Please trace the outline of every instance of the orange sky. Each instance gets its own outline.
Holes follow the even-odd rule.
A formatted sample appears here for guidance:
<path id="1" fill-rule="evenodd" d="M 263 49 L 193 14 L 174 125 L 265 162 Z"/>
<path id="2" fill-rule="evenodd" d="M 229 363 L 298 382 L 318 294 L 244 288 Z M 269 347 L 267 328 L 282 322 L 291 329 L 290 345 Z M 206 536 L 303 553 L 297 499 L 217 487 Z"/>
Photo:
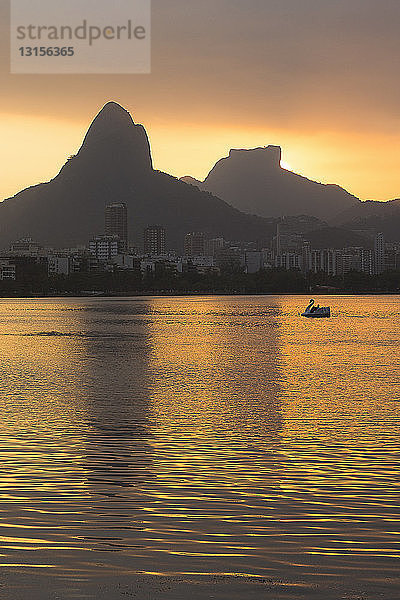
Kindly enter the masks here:
<path id="1" fill-rule="evenodd" d="M 202 179 L 218 159 L 226 155 L 231 147 L 249 147 L 277 144 L 283 147 L 284 166 L 315 180 L 339 184 L 363 199 L 385 200 L 400 196 L 400 120 L 398 112 L 400 86 L 398 72 L 400 53 L 397 28 L 400 15 L 400 2 L 389 0 L 254 0 L 205 0 L 200 3 L 189 0 L 153 0 L 152 75 L 112 76 L 34 76 L 10 75 L 8 63 L 8 16 L 5 3 L 0 4 L 1 33 L 0 78 L 0 198 L 5 198 L 25 187 L 53 177 L 69 155 L 75 153 L 91 120 L 106 101 L 115 100 L 127 108 L 135 120 L 144 124 L 150 136 L 155 167 L 178 176 L 189 174 Z"/>

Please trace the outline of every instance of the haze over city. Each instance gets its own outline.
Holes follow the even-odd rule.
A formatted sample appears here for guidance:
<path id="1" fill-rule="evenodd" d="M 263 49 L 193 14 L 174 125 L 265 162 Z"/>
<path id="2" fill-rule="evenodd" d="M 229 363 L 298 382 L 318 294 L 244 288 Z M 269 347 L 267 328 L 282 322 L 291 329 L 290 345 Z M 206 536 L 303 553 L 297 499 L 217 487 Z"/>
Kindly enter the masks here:
<path id="1" fill-rule="evenodd" d="M 0 160 L 2 167 L 0 198 L 4 199 L 26 187 L 53 178 L 69 156 L 77 151 L 88 124 L 105 102 L 111 99 L 119 102 L 131 112 L 135 121 L 144 124 L 150 136 L 155 167 L 179 177 L 189 174 L 202 180 L 216 161 L 234 148 L 248 148 L 276 144 L 283 147 L 283 166 L 317 181 L 337 183 L 361 199 L 386 200 L 400 196 L 399 157 L 399 131 L 398 28 L 400 5 L 395 1 L 354 0 L 350 1 L 290 0 L 267 2 L 259 0 L 188 3 L 181 0 L 153 0 L 152 45 L 152 71 L 151 75 L 121 76 L 29 76 L 9 74 L 9 19 L 7 2 L 0 4 L 1 36 Z"/>

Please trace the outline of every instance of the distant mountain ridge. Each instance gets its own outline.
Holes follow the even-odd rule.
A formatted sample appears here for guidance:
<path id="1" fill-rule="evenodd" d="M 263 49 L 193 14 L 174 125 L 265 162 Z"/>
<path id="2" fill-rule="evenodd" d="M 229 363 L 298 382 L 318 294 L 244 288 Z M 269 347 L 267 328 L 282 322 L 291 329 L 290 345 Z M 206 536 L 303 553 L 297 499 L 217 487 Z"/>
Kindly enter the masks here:
<path id="1" fill-rule="evenodd" d="M 325 240 L 334 246 L 344 241 L 356 244 L 363 240 L 363 231 L 374 228 L 383 231 L 389 241 L 399 240 L 400 218 L 400 199 L 386 203 L 362 202 L 338 186 L 318 184 L 280 167 L 281 149 L 277 146 L 247 150 L 231 150 L 228 157 L 217 163 L 203 183 L 187 176 L 182 181 L 153 168 L 149 139 L 143 125 L 135 124 L 128 111 L 115 102 L 108 102 L 92 122 L 77 154 L 69 159 L 54 179 L 24 190 L 0 203 L 0 246 L 4 248 L 11 242 L 23 237 L 32 237 L 41 244 L 62 247 L 86 244 L 91 237 L 104 232 L 104 207 L 111 202 L 125 202 L 128 207 L 128 231 L 131 242 L 140 247 L 144 228 L 152 223 L 166 226 L 169 249 L 182 250 L 184 234 L 191 231 L 203 231 L 211 237 L 216 236 L 235 241 L 256 241 L 261 245 L 267 245 L 275 233 L 277 217 L 294 215 L 302 228 L 305 216 L 309 231 L 315 230 L 314 241 L 319 244 Z"/>
<path id="2" fill-rule="evenodd" d="M 252 214 L 267 217 L 289 216 L 303 214 L 312 215 L 324 220 L 329 220 L 343 212 L 361 204 L 360 200 L 337 185 L 318 183 L 281 168 L 282 149 L 278 146 L 268 146 L 251 149 L 230 150 L 229 156 L 218 161 L 203 182 L 186 176 L 182 180 L 216 195 L 240 210 Z"/>
<path id="3" fill-rule="evenodd" d="M 361 202 L 359 206 L 346 211 L 338 215 L 332 222 L 332 224 L 347 229 L 362 232 L 362 231 L 383 232 L 387 242 L 400 242 L 400 199 L 396 199 L 385 202 L 369 201 Z"/>
<path id="4" fill-rule="evenodd" d="M 228 239 L 239 240 L 268 240 L 273 234 L 275 227 L 274 221 L 244 214 L 208 192 L 200 191 L 169 175 L 153 169 L 149 140 L 143 126 L 134 123 L 130 114 L 116 102 L 108 102 L 91 124 L 78 153 L 69 159 L 55 178 L 49 182 L 29 188 L 0 203 L 0 240 L 3 247 L 21 237 L 29 236 L 44 244 L 60 247 L 86 243 L 92 236 L 104 233 L 104 208 L 107 203 L 118 201 L 127 202 L 129 221 L 128 227 L 130 239 L 140 247 L 142 241 L 143 229 L 150 224 L 162 224 L 167 228 L 169 248 L 181 249 L 184 235 L 190 231 L 201 230 L 212 236 L 224 236 Z"/>

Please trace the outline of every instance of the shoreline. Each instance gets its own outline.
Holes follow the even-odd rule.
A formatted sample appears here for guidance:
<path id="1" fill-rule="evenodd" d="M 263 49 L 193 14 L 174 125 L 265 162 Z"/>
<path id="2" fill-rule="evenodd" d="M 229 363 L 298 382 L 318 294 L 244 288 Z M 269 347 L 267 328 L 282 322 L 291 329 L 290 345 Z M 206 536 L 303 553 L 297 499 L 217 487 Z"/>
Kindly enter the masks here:
<path id="1" fill-rule="evenodd" d="M 83 298 L 129 298 L 152 297 L 164 297 L 168 298 L 183 297 L 200 297 L 204 296 L 227 297 L 242 297 L 247 296 L 251 297 L 258 296 L 262 297 L 285 296 L 303 296 L 307 298 L 311 296 L 393 296 L 400 296 L 400 291 L 395 292 L 391 291 L 383 292 L 385 291 L 357 291 L 343 290 L 334 292 L 332 291 L 319 291 L 314 290 L 307 292 L 259 292 L 223 292 L 203 291 L 195 292 L 191 291 L 179 292 L 150 291 L 138 292 L 134 291 L 125 293 L 99 292 L 84 292 L 80 294 L 32 294 L 10 295 L 4 296 L 0 294 L 0 300 L 27 299 L 66 298 L 76 299 Z"/>

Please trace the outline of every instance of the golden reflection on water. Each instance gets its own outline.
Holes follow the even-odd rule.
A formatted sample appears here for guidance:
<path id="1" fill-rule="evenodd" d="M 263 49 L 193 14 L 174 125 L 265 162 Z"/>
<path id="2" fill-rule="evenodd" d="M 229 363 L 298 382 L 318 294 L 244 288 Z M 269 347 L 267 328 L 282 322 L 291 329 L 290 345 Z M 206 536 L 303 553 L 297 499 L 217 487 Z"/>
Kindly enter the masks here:
<path id="1" fill-rule="evenodd" d="M 371 568 L 377 581 L 394 575 L 399 546 L 399 481 L 398 448 L 399 391 L 398 334 L 400 303 L 396 297 L 330 297 L 334 318 L 310 323 L 297 315 L 307 300 L 303 297 L 183 298 L 1 301 L 1 451 L 2 460 L 0 526 L 2 562 L 11 566 L 51 565 L 56 573 L 125 573 L 226 574 L 285 577 L 300 572 L 318 582 L 329 575 L 354 577 Z"/>

